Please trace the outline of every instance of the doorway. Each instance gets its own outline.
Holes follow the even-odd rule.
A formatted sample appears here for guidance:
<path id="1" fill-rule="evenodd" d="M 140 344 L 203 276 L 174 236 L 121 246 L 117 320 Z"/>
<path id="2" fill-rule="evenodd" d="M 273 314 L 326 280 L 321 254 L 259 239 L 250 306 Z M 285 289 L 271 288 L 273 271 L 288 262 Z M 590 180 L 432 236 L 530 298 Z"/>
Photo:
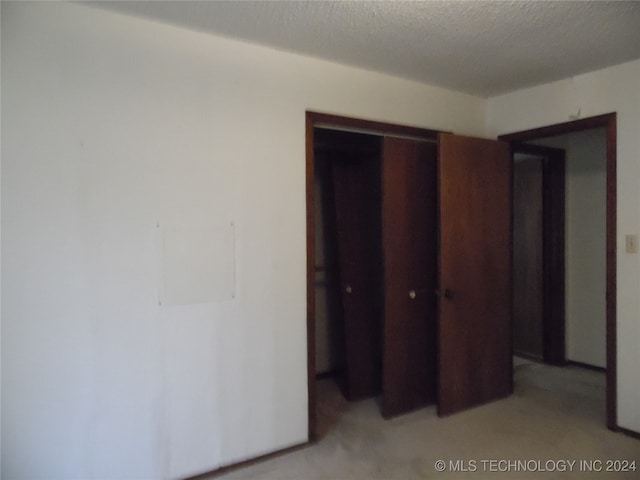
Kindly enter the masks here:
<path id="1" fill-rule="evenodd" d="M 616 113 L 612 113 L 598 116 L 500 136 L 499 139 L 509 142 L 514 152 L 521 143 L 535 143 L 541 139 L 563 135 L 595 129 L 603 129 L 605 137 L 606 175 L 605 197 L 606 209 L 605 229 L 606 233 L 605 284 L 606 348 L 606 422 L 609 429 L 613 430 L 617 429 L 616 400 L 616 197 Z"/>

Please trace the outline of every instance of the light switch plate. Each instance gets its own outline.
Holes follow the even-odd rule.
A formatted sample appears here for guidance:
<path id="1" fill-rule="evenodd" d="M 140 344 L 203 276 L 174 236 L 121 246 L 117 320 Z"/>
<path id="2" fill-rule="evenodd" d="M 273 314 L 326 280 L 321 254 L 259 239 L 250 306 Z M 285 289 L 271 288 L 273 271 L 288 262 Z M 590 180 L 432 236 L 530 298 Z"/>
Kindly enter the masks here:
<path id="1" fill-rule="evenodd" d="M 634 253 L 632 254 L 638 253 L 638 236 L 636 235 L 626 235 L 625 238 L 626 248 L 626 252 L 629 253 Z"/>

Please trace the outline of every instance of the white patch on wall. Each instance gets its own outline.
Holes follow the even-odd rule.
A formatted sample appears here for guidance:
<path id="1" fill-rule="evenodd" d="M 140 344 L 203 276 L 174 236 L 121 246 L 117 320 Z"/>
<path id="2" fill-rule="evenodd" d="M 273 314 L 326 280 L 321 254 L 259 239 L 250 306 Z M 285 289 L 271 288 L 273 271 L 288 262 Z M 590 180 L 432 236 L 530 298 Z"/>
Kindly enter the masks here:
<path id="1" fill-rule="evenodd" d="M 162 243 L 162 254 L 163 264 L 160 303 L 167 306 L 209 303 L 228 301 L 235 297 L 235 235 L 233 222 L 214 227 L 178 228 L 163 228 Z"/>

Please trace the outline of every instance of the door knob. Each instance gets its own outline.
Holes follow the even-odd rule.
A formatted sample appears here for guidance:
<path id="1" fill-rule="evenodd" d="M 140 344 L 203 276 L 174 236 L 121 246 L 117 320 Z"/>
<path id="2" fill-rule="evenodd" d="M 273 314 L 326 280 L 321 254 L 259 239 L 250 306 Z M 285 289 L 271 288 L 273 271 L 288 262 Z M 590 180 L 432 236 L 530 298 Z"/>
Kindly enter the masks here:
<path id="1" fill-rule="evenodd" d="M 352 289 L 351 285 L 347 285 L 345 289 L 345 291 L 347 294 L 351 294 L 352 293 Z"/>
<path id="2" fill-rule="evenodd" d="M 416 298 L 416 291 L 414 290 L 410 290 L 409 293 L 409 298 L 412 299 L 412 300 Z"/>

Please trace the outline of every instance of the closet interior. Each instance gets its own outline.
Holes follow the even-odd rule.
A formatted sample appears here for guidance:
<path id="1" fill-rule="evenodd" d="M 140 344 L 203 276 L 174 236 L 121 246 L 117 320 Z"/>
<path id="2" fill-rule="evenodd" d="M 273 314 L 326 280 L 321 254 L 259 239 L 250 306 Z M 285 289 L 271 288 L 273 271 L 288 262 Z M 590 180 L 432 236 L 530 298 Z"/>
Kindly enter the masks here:
<path id="1" fill-rule="evenodd" d="M 437 206 L 437 145 L 434 139 L 403 138 L 314 127 L 315 222 L 316 374 L 333 375 L 346 399 L 350 401 L 379 396 L 382 415 L 388 418 L 436 402 L 436 343 L 438 211 Z"/>

